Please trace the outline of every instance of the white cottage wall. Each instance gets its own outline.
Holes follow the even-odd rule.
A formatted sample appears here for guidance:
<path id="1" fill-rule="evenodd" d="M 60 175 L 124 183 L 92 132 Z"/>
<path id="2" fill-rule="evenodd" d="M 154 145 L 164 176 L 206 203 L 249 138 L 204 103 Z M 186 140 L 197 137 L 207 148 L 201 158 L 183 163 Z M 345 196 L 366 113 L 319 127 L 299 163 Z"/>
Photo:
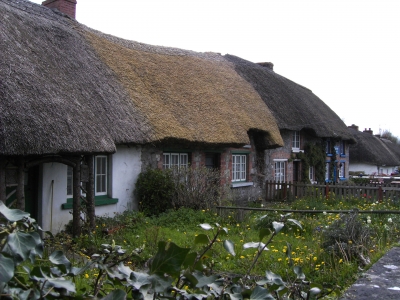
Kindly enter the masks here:
<path id="1" fill-rule="evenodd" d="M 133 210 L 138 208 L 137 200 L 135 202 L 134 191 L 136 182 L 141 170 L 142 163 L 141 160 L 141 147 L 117 146 L 117 152 L 109 156 L 109 168 L 108 172 L 109 176 L 109 188 L 108 195 L 112 198 L 118 198 L 117 204 L 112 204 L 101 206 L 96 206 L 95 210 L 96 215 L 111 216 L 115 213 L 121 213 L 128 209 Z M 60 163 L 44 163 L 42 169 L 41 202 L 39 216 L 39 223 L 43 230 L 56 233 L 64 229 L 64 227 L 72 218 L 71 209 L 62 209 L 62 204 L 66 203 L 67 199 L 67 166 Z"/>
<path id="2" fill-rule="evenodd" d="M 60 163 L 44 163 L 42 169 L 42 175 L 41 202 L 42 204 L 39 215 L 39 223 L 43 230 L 53 232 L 51 233 L 56 233 L 64 229 L 64 225 L 68 223 L 72 219 L 72 215 L 70 214 L 70 210 L 62 210 L 61 204 L 66 203 L 67 195 L 67 166 Z"/>

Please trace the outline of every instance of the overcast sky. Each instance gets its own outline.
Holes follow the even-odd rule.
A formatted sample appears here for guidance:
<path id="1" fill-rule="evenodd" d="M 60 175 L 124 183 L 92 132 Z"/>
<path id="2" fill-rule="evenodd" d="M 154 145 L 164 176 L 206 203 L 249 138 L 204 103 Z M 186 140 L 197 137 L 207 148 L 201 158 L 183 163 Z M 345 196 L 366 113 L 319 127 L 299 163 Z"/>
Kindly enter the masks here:
<path id="1" fill-rule="evenodd" d="M 400 105 L 398 104 L 400 84 L 400 1 L 377 0 L 347 1 L 299 0 L 288 1 L 250 0 L 195 0 L 78 0 L 76 20 L 90 27 L 116 36 L 149 44 L 167 46 L 203 52 L 208 51 L 235 55 L 253 62 L 272 62 L 277 73 L 310 89 L 337 113 L 347 125 L 356 124 L 360 129 L 371 128 L 376 134 L 387 129 L 400 138 Z M 32 2 L 41 3 L 41 0 L 35 0 Z"/>

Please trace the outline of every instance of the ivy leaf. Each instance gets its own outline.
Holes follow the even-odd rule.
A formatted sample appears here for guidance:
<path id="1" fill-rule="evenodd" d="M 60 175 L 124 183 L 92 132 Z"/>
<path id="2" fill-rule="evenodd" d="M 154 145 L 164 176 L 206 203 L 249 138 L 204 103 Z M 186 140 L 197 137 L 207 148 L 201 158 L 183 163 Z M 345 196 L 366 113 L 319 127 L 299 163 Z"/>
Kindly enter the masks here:
<path id="1" fill-rule="evenodd" d="M 266 228 L 263 228 L 259 230 L 259 240 L 261 241 L 265 236 L 269 235 L 271 231 L 270 230 Z"/>
<path id="2" fill-rule="evenodd" d="M 126 292 L 120 289 L 116 289 L 107 295 L 106 297 L 102 298 L 102 300 L 125 300 L 127 296 Z"/>
<path id="3" fill-rule="evenodd" d="M 204 224 L 200 224 L 199 226 L 206 230 L 209 230 L 214 228 L 209 224 L 205 223 Z"/>
<path id="4" fill-rule="evenodd" d="M 244 249 L 254 248 L 258 248 L 256 249 L 261 250 L 265 245 L 264 243 L 260 242 L 247 242 L 249 243 L 245 243 L 243 246 Z M 266 247 L 265 246 L 264 251 L 270 250 Z"/>
<path id="5" fill-rule="evenodd" d="M 150 280 L 149 279 L 149 275 L 145 273 L 136 272 L 132 272 L 130 276 L 130 280 L 132 281 L 134 287 L 139 290 L 140 289 L 144 286 L 151 284 Z"/>
<path id="6" fill-rule="evenodd" d="M 50 262 L 60 267 L 64 273 L 68 273 L 70 270 L 72 265 L 71 263 L 67 258 L 62 251 L 58 250 L 56 251 L 54 251 L 49 257 Z"/>
<path id="7" fill-rule="evenodd" d="M 224 227 L 222 228 L 220 228 L 219 233 L 221 236 L 229 235 L 228 234 L 228 228 Z"/>
<path id="8" fill-rule="evenodd" d="M 233 242 L 229 240 L 225 240 L 223 243 L 223 245 L 225 249 L 229 253 L 234 256 L 236 255 L 235 253 L 234 246 Z"/>
<path id="9" fill-rule="evenodd" d="M 149 280 L 152 284 L 152 289 L 157 293 L 165 292 L 168 288 L 170 288 L 173 281 L 173 278 L 169 277 L 164 277 L 164 275 L 160 276 L 154 274 L 148 277 Z"/>
<path id="10" fill-rule="evenodd" d="M 36 243 L 34 237 L 28 233 L 21 232 L 17 231 L 19 232 L 14 232 L 9 235 L 7 239 L 7 243 L 12 253 L 8 254 L 15 256 L 13 257 L 19 258 L 23 261 L 27 260 L 32 249 L 36 248 Z"/>
<path id="11" fill-rule="evenodd" d="M 179 277 L 181 266 L 185 259 L 190 249 L 186 248 L 182 248 L 171 242 L 167 246 L 167 243 L 163 242 L 159 242 L 158 247 L 158 251 L 153 260 L 149 270 L 150 274 L 156 274 L 161 275 L 168 274 L 175 277 Z"/>
<path id="12" fill-rule="evenodd" d="M 8 282 L 14 275 L 14 266 L 15 268 L 14 262 L 11 258 L 7 257 L 0 253 L 0 282 Z"/>
<path id="13" fill-rule="evenodd" d="M 194 242 L 196 244 L 207 244 L 209 243 L 209 239 L 207 235 L 205 234 L 200 234 L 196 236 Z"/>
<path id="14" fill-rule="evenodd" d="M 287 220 L 293 223 L 299 227 L 301 229 L 303 229 L 301 223 L 298 221 L 294 219 L 289 219 Z"/>
<path id="15" fill-rule="evenodd" d="M 12 222 L 16 222 L 28 217 L 29 217 L 30 214 L 18 209 L 9 209 L 0 199 L 0 212 L 8 221 Z"/>
<path id="16" fill-rule="evenodd" d="M 256 286 L 253 291 L 251 295 L 250 296 L 250 300 L 271 300 L 275 299 L 268 291 L 268 290 L 259 286 Z"/>
<path id="17" fill-rule="evenodd" d="M 268 281 L 274 284 L 281 286 L 285 284 L 280 275 L 278 275 L 270 271 L 266 271 L 266 277 Z"/>
<path id="18" fill-rule="evenodd" d="M 204 273 L 197 271 L 192 274 L 195 278 L 196 278 L 197 282 L 195 286 L 198 288 L 201 288 L 208 285 L 212 284 L 218 279 L 218 275 L 212 275 L 208 277 L 202 274 Z"/>
<path id="19" fill-rule="evenodd" d="M 297 279 L 304 280 L 306 277 L 302 270 L 303 269 L 299 266 L 295 266 L 293 270 L 295 271 L 293 272 L 297 275 Z"/>
<path id="20" fill-rule="evenodd" d="M 273 223 L 272 221 L 272 224 L 276 234 L 277 234 L 281 231 L 284 226 L 284 223 L 280 222 L 278 222 L 274 221 Z"/>

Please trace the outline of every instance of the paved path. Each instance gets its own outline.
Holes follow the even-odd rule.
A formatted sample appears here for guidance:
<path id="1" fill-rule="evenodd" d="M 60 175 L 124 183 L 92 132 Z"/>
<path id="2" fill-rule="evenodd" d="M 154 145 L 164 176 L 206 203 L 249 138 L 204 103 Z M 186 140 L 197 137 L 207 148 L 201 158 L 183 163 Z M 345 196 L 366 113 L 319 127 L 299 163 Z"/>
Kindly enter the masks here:
<path id="1" fill-rule="evenodd" d="M 339 300 L 347 300 L 382 299 L 396 299 L 400 300 L 400 247 L 395 247 L 390 250 L 367 271 L 364 276 L 358 279 L 344 294 Z"/>

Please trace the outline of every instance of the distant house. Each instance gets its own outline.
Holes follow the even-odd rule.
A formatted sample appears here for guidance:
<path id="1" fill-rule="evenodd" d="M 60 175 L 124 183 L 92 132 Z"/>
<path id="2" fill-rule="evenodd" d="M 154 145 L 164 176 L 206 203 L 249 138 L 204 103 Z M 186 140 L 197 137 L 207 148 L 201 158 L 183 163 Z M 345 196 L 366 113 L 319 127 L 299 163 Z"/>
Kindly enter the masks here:
<path id="1" fill-rule="evenodd" d="M 400 146 L 386 139 L 380 137 L 380 135 L 374 135 L 372 130 L 370 128 L 360 132 L 358 126 L 352 124 L 349 128 L 357 143 L 350 147 L 351 154 L 350 159 L 350 172 L 359 173 L 369 175 L 374 175 L 385 176 L 390 175 L 397 169 L 400 164 Z"/>
<path id="2" fill-rule="evenodd" d="M 0 171 L 0 199 L 30 212 L 44 230 L 59 231 L 73 217 L 76 221 L 80 216 L 78 208 L 81 195 L 85 194 L 88 202 L 99 215 L 118 213 L 137 207 L 134 191 L 138 174 L 147 167 L 169 168 L 173 166 L 204 165 L 220 169 L 224 182 L 234 188 L 256 188 L 258 156 L 266 149 L 282 146 L 283 142 L 274 116 L 251 84 L 238 74 L 230 60 L 216 53 L 200 53 L 172 48 L 153 46 L 121 39 L 90 29 L 74 20 L 75 6 L 68 6 L 68 15 L 62 14 L 64 0 L 45 1 L 52 9 L 23 0 L 17 1 L 0 0 L 0 12 L 2 19 L 0 29 Z M 68 1 L 69 5 L 77 1 Z"/>
<path id="3" fill-rule="evenodd" d="M 233 63 L 237 72 L 255 88 L 262 98 L 264 102 L 272 112 L 277 122 L 284 143 L 284 147 L 266 150 L 264 159 L 265 165 L 263 172 L 267 180 L 273 180 L 279 182 L 291 182 L 295 181 L 312 182 L 320 181 L 337 182 L 348 179 L 349 165 L 349 144 L 354 143 L 354 139 L 341 119 L 319 98 L 308 89 L 274 72 L 272 63 L 262 63 L 256 64 L 228 54 L 227 59 Z"/>

